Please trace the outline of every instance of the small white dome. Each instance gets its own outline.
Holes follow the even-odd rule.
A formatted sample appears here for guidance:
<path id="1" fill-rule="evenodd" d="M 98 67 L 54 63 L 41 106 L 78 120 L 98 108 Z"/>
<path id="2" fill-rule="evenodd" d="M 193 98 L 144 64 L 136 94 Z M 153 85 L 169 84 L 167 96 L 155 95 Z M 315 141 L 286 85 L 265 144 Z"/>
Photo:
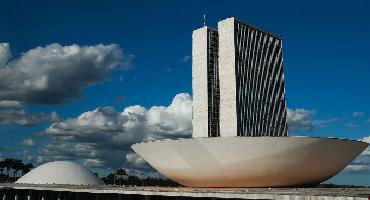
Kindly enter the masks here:
<path id="1" fill-rule="evenodd" d="M 50 162 L 42 165 L 32 170 L 17 180 L 16 183 L 31 184 L 60 184 L 81 185 L 104 185 L 103 181 L 102 181 L 94 174 L 88 169 L 80 165 L 73 162 L 65 161 L 53 161 L 55 162 Z"/>

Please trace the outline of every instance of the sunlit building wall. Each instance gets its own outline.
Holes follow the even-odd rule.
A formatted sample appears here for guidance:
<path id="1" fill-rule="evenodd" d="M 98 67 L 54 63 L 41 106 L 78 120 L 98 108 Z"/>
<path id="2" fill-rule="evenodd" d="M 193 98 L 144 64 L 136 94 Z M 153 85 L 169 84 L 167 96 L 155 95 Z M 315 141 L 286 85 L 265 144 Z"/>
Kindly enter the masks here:
<path id="1" fill-rule="evenodd" d="M 282 41 L 279 37 L 232 18 L 228 18 L 218 23 L 219 41 L 219 68 L 220 90 L 220 130 L 221 136 L 287 136 L 287 119 L 285 95 L 285 88 L 283 64 L 282 51 Z"/>

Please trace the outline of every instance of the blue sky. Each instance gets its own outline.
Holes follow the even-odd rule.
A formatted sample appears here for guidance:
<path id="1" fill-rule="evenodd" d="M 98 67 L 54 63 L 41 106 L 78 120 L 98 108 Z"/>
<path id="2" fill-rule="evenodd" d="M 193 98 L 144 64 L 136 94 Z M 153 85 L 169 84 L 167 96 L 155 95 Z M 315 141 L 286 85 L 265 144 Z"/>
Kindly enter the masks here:
<path id="1" fill-rule="evenodd" d="M 61 155 L 50 154 L 50 144 L 63 144 L 78 145 L 87 143 L 81 139 L 70 142 L 45 130 L 53 123 L 61 123 L 69 118 L 68 125 L 77 129 L 74 134 L 81 133 L 74 120 L 83 113 L 100 107 L 113 109 L 116 114 L 122 112 L 127 106 L 138 105 L 149 110 L 154 106 L 165 106 L 163 112 L 173 102 L 186 102 L 188 97 L 174 98 L 179 93 L 191 93 L 191 31 L 203 26 L 203 14 L 207 15 L 206 24 L 217 28 L 217 21 L 233 16 L 272 32 L 279 34 L 283 39 L 287 105 L 293 113 L 301 116 L 289 134 L 360 139 L 370 136 L 370 39 L 370 1 L 226 1 L 155 1 L 10 1 L 0 0 L 0 43 L 9 43 L 11 56 L 7 65 L 12 66 L 31 50 L 39 47 L 49 52 L 48 44 L 58 43 L 57 49 L 76 44 L 83 53 L 83 47 L 99 48 L 94 45 L 104 45 L 117 44 L 111 49 L 101 51 L 118 51 L 123 54 L 119 60 L 109 60 L 114 64 L 125 61 L 124 66 L 103 70 L 102 77 L 91 77 L 77 88 L 82 92 L 64 94 L 58 98 L 59 102 L 47 102 L 43 100 L 28 100 L 35 97 L 24 97 L 33 93 L 24 93 L 9 99 L 0 93 L 0 100 L 14 100 L 20 102 L 25 113 L 20 115 L 29 119 L 29 114 L 41 119 L 28 125 L 4 121 L 0 126 L 0 154 L 4 157 L 22 156 L 35 162 L 41 157 L 44 161 L 65 158 Z M 370 184 L 370 157 L 364 157 L 365 163 L 364 170 L 343 172 L 332 180 L 337 183 L 346 184 Z M 122 163 L 144 171 L 149 168 L 137 166 L 142 162 L 127 150 L 117 152 L 118 157 L 122 152 Z M 80 76 L 68 79 L 68 70 L 63 70 L 63 63 L 59 62 L 60 75 L 52 74 L 57 80 L 63 74 L 62 84 L 76 81 Z M 104 167 L 108 160 L 102 161 L 90 156 L 85 159 L 87 166 Z M 25 83 L 21 76 L 15 76 L 14 83 Z M 87 76 L 87 69 L 73 71 L 81 73 L 81 77 Z M 59 119 L 49 120 L 51 112 L 56 113 Z M 104 117 L 107 112 L 98 110 L 92 114 L 101 113 Z M 25 139 L 31 139 L 34 144 L 26 144 Z M 77 159 L 80 154 L 68 157 L 68 159 Z M 35 74 L 42 80 L 42 71 Z M 9 108 L 4 107 L 0 112 L 6 112 Z M 177 133 L 185 136 L 189 131 L 184 129 L 186 133 Z M 188 124 L 176 124 L 188 128 Z M 38 95 L 46 95 L 41 91 Z"/>

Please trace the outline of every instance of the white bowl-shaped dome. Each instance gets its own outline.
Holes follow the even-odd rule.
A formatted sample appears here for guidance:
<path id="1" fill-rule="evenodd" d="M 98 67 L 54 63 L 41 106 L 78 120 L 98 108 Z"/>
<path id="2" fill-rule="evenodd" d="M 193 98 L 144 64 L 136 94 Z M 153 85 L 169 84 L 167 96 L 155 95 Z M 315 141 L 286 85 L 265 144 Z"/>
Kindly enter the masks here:
<path id="1" fill-rule="evenodd" d="M 163 175 L 170 179 L 186 186 L 199 187 L 276 187 L 299 186 L 310 185 L 319 183 L 335 175 L 344 168 L 369 145 L 367 143 L 350 140 L 327 138 L 293 137 L 219 137 L 215 138 L 199 138 L 163 141 L 156 141 L 136 144 L 132 146 L 134 150 Z"/>
<path id="2" fill-rule="evenodd" d="M 29 184 L 59 184 L 80 185 L 104 185 L 104 183 L 94 174 L 88 169 L 80 165 L 73 162 L 67 161 L 53 161 L 55 162 L 50 162 L 42 165 L 32 170 L 26 174 L 16 181 L 16 183 Z"/>

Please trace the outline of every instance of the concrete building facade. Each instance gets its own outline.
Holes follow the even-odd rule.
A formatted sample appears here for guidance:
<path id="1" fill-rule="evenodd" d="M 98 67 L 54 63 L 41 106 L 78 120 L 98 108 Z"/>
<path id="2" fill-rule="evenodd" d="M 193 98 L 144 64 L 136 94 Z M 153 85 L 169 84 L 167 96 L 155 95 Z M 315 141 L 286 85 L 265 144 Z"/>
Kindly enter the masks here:
<path id="1" fill-rule="evenodd" d="M 288 136 L 287 125 L 287 119 L 285 95 L 285 88 L 283 64 L 282 51 L 282 41 L 279 37 L 239 21 L 234 18 L 228 18 L 218 23 L 219 41 L 219 68 L 220 90 L 220 128 L 221 136 Z"/>
<path id="2" fill-rule="evenodd" d="M 275 35 L 239 21 L 234 18 L 228 18 L 218 23 L 218 29 L 204 27 L 193 31 L 193 49 L 192 53 L 193 63 L 193 137 L 246 136 L 288 136 L 286 117 L 285 88 L 282 52 L 282 40 Z"/>
<path id="3" fill-rule="evenodd" d="M 315 185 L 333 176 L 343 169 L 357 156 L 367 148 L 368 144 L 364 142 L 343 139 L 302 137 L 272 137 L 276 136 L 288 136 L 282 51 L 282 42 L 279 37 L 239 21 L 234 18 L 229 18 L 219 22 L 217 30 L 207 27 L 200 28 L 193 32 L 193 69 L 192 73 L 193 83 L 193 138 L 173 140 L 156 140 L 134 144 L 130 147 L 160 173 L 164 176 L 176 182 L 189 187 L 234 187 L 238 188 L 247 187 L 277 187 L 308 186 Z"/>
<path id="4" fill-rule="evenodd" d="M 192 65 L 194 66 L 192 71 L 193 109 L 193 116 L 192 120 L 193 126 L 193 137 L 216 137 L 220 136 L 219 115 L 220 102 L 219 91 L 218 62 L 218 34 L 217 30 L 205 26 L 205 27 L 195 30 L 192 37 L 193 42 L 192 55 Z"/>

